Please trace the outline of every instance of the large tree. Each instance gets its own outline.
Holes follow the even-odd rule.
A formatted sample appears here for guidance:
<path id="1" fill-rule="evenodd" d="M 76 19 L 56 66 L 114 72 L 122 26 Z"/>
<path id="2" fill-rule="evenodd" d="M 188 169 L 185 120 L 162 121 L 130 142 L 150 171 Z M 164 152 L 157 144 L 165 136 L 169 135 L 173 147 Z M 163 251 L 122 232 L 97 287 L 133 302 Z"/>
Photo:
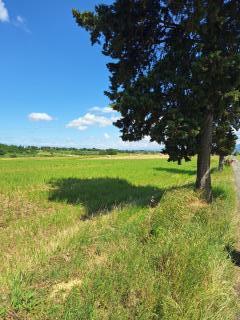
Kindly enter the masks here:
<path id="1" fill-rule="evenodd" d="M 111 74 L 110 80 L 111 84 L 109 91 L 105 93 L 112 100 L 113 108 L 121 113 L 121 119 L 116 122 L 116 126 L 120 128 L 122 139 L 132 141 L 139 140 L 148 135 L 154 141 L 165 144 L 169 159 L 180 163 L 182 159 L 189 160 L 194 154 L 198 154 L 196 188 L 201 190 L 208 201 L 212 199 L 211 188 L 210 163 L 213 129 L 215 123 L 220 123 L 220 119 L 227 113 L 231 128 L 238 129 L 239 123 L 240 108 L 239 104 L 240 92 L 240 1 L 232 0 L 116 0 L 112 5 L 97 5 L 94 12 L 81 12 L 73 9 L 73 14 L 79 26 L 84 28 L 90 33 L 92 44 L 98 43 L 102 44 L 103 54 L 111 58 L 108 68 Z"/>

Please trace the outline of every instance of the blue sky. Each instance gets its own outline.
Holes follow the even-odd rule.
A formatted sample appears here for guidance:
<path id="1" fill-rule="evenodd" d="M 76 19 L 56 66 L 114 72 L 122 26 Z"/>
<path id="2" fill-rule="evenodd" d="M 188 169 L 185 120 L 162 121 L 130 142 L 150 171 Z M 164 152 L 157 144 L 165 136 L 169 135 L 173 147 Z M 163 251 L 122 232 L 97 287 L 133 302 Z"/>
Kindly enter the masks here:
<path id="1" fill-rule="evenodd" d="M 101 54 L 101 48 L 97 46 L 92 47 L 87 33 L 76 25 L 71 13 L 72 7 L 81 10 L 92 10 L 99 1 L 90 0 L 86 1 L 76 0 L 44 0 L 40 1 L 26 0 L 0 0 L 0 37 L 1 41 L 0 62 L 0 107 L 1 111 L 0 126 L 0 142 L 27 145 L 50 145 L 84 147 L 148 148 L 157 149 L 157 145 L 149 143 L 147 138 L 138 143 L 123 143 L 119 137 L 119 131 L 111 123 L 119 116 L 107 108 L 109 103 L 108 99 L 104 96 L 103 91 L 108 88 L 108 72 L 106 66 L 108 59 Z M 110 3 L 110 0 L 105 0 L 104 3 Z"/>

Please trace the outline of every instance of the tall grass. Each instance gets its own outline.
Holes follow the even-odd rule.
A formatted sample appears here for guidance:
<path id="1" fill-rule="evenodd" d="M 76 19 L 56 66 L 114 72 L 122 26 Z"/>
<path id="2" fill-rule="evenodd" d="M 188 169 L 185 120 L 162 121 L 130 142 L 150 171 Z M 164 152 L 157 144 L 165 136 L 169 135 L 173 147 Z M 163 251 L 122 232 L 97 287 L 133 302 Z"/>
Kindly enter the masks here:
<path id="1" fill-rule="evenodd" d="M 213 179 L 215 200 L 212 205 L 207 205 L 201 201 L 193 190 L 195 162 L 178 167 L 163 160 L 101 160 L 81 161 L 64 159 L 59 160 L 26 161 L 12 160 L 3 164 L 0 175 L 1 196 L 7 201 L 11 192 L 23 206 L 28 203 L 26 211 L 21 212 L 20 216 L 15 212 L 9 201 L 7 214 L 6 203 L 3 209 L 3 226 L 0 232 L 2 263 L 0 267 L 1 273 L 2 296 L 0 312 L 3 319 L 12 316 L 30 319 L 159 319 L 167 320 L 234 319 L 237 307 L 236 296 L 233 288 L 234 268 L 226 249 L 235 243 L 235 194 L 231 168 L 227 168 L 222 174 L 214 172 Z M 153 209 L 150 205 L 152 197 L 156 205 Z"/>

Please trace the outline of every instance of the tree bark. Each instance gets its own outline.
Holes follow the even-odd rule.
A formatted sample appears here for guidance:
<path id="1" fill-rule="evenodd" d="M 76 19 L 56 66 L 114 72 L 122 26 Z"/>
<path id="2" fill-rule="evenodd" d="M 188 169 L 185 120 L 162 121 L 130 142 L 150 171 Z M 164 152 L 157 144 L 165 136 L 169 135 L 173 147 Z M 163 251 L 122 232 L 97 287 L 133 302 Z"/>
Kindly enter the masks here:
<path id="1" fill-rule="evenodd" d="M 218 171 L 223 171 L 224 163 L 224 158 L 226 158 L 222 155 L 219 155 L 219 160 Z"/>
<path id="2" fill-rule="evenodd" d="M 201 191 L 202 195 L 206 201 L 210 203 L 212 200 L 211 176 L 210 171 L 211 152 L 212 140 L 213 115 L 213 114 L 209 111 L 205 116 L 200 134 L 200 138 L 198 154 L 197 163 L 197 168 L 196 189 Z"/>

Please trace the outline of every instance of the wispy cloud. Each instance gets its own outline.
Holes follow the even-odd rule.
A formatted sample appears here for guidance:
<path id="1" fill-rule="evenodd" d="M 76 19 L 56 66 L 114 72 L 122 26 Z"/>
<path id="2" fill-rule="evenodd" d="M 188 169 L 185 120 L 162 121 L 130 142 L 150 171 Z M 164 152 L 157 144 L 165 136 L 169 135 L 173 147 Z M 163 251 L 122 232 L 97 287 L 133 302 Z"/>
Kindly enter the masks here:
<path id="1" fill-rule="evenodd" d="M 4 0 L 0 0 L 0 22 L 9 22 L 9 14 L 4 2 L 2 1 Z"/>
<path id="2" fill-rule="evenodd" d="M 31 33 L 30 29 L 28 28 L 26 19 L 22 16 L 18 15 L 14 21 L 13 19 L 13 25 L 16 27 L 20 28 L 26 32 L 27 33 Z"/>
<path id="3" fill-rule="evenodd" d="M 110 135 L 108 133 L 104 133 L 105 140 L 106 139 L 110 139 Z"/>
<path id="4" fill-rule="evenodd" d="M 86 130 L 89 126 L 93 126 L 104 127 L 112 125 L 113 122 L 117 120 L 117 117 L 114 117 L 108 118 L 104 116 L 94 114 L 89 112 L 90 113 L 87 113 L 83 116 L 73 120 L 68 123 L 66 127 L 69 128 L 75 128 L 81 131 Z"/>
<path id="5" fill-rule="evenodd" d="M 28 115 L 28 119 L 31 121 L 52 121 L 53 119 L 54 118 L 46 113 L 32 113 Z"/>
<path id="6" fill-rule="evenodd" d="M 18 22 L 22 24 L 26 21 L 25 20 L 23 17 L 19 16 L 18 15 L 16 19 L 17 21 Z"/>

